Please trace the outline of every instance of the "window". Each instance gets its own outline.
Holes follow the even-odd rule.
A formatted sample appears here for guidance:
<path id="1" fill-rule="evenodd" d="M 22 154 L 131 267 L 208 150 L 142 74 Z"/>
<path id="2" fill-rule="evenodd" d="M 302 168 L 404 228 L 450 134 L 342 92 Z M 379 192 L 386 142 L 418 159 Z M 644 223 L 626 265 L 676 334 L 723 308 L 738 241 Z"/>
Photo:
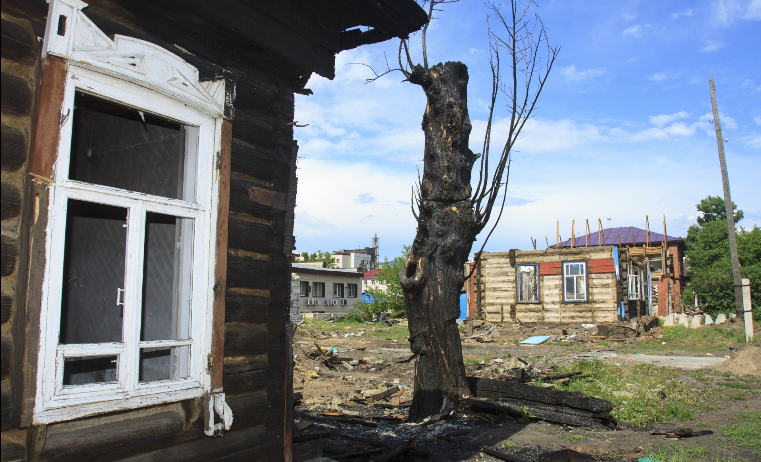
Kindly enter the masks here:
<path id="1" fill-rule="evenodd" d="M 582 262 L 575 262 L 571 263 L 563 263 L 564 285 L 564 301 L 584 301 L 587 299 L 586 294 L 586 263 Z"/>
<path id="2" fill-rule="evenodd" d="M 307 281 L 301 281 L 300 284 L 300 296 L 303 297 L 307 297 L 309 294 L 309 282 Z"/>
<path id="3" fill-rule="evenodd" d="M 344 295 L 344 284 L 337 283 L 333 283 L 333 297 L 343 297 Z"/>
<path id="4" fill-rule="evenodd" d="M 313 296 L 316 297 L 324 297 L 325 295 L 325 283 L 323 282 L 317 282 L 313 283 Z"/>
<path id="5" fill-rule="evenodd" d="M 520 302 L 535 302 L 539 300 L 538 295 L 538 266 L 534 264 L 528 264 L 526 265 L 517 265 L 517 300 Z"/>
<path id="6" fill-rule="evenodd" d="M 628 298 L 631 300 L 636 300 L 640 298 L 639 283 L 639 279 L 638 274 L 629 274 L 628 279 Z"/>
<path id="7" fill-rule="evenodd" d="M 357 291 L 358 287 L 357 284 L 347 284 L 347 297 L 352 298 L 356 298 L 357 296 Z"/>
<path id="8" fill-rule="evenodd" d="M 69 16 L 66 37 L 47 28 L 44 51 L 67 58 L 69 63 L 65 81 L 60 83 L 64 96 L 60 115 L 60 137 L 50 189 L 45 268 L 42 285 L 40 341 L 34 424 L 44 424 L 93 414 L 199 397 L 212 389 L 207 360 L 211 351 L 213 293 L 219 177 L 215 168 L 215 154 L 221 150 L 222 103 L 208 91 L 218 94 L 221 81 L 198 84 L 196 69 L 157 46 L 121 35 L 113 42 L 77 10 Z M 57 17 L 62 4 L 53 0 L 49 17 Z"/>

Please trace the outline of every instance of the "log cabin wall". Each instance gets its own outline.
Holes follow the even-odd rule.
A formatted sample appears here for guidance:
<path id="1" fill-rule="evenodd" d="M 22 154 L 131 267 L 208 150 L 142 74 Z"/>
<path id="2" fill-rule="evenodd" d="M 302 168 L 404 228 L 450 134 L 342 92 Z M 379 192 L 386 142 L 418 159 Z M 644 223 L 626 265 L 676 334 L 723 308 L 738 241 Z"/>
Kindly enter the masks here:
<path id="1" fill-rule="evenodd" d="M 613 252 L 617 251 L 614 246 L 593 247 L 555 250 L 554 249 L 530 251 L 513 250 L 509 252 L 483 253 L 473 285 L 475 292 L 474 298 L 482 320 L 496 323 L 517 321 L 526 322 L 577 323 L 585 322 L 596 323 L 613 322 L 617 320 L 617 308 L 619 301 L 619 282 L 613 264 Z M 585 262 L 587 266 L 587 300 L 578 302 L 564 302 L 562 267 L 562 262 Z M 516 283 L 517 279 L 516 266 L 524 264 L 537 264 L 539 269 L 537 302 L 518 302 Z"/>
<path id="2" fill-rule="evenodd" d="M 272 2 L 223 2 L 225 9 L 210 7 L 212 2 L 178 2 L 93 0 L 83 12 L 107 35 L 119 34 L 149 41 L 175 53 L 199 69 L 201 80 L 224 78 L 235 87 L 234 113 L 225 114 L 231 122 L 228 234 L 221 236 L 226 242 L 227 274 L 215 288 L 225 293 L 223 388 L 234 416 L 233 428 L 220 439 L 204 436 L 202 399 L 195 399 L 40 426 L 21 425 L 13 396 L 31 392 L 20 389 L 35 381 L 26 375 L 29 359 L 21 357 L 25 333 L 35 328 L 33 315 L 30 321 L 25 294 L 34 297 L 35 287 L 26 287 L 26 275 L 37 263 L 26 249 L 32 225 L 30 215 L 46 210 L 45 187 L 27 174 L 36 96 L 41 65 L 41 46 L 48 6 L 44 0 L 2 0 L 2 455 L 3 461 L 100 460 L 162 461 L 225 460 L 272 461 L 289 459 L 291 374 L 289 333 L 290 273 L 289 256 L 294 248 L 293 209 L 295 205 L 297 144 L 294 138 L 294 92 L 301 92 L 312 71 L 332 79 L 334 71 L 334 56 L 339 50 L 390 38 L 399 30 L 364 38 L 361 33 L 341 34 L 344 29 L 358 25 L 355 17 L 363 15 L 357 3 Z M 404 25 L 410 33 L 423 25 L 424 13 L 411 2 L 395 2 L 401 11 L 412 11 L 414 18 Z M 347 19 L 339 14 L 344 6 L 355 16 Z"/>

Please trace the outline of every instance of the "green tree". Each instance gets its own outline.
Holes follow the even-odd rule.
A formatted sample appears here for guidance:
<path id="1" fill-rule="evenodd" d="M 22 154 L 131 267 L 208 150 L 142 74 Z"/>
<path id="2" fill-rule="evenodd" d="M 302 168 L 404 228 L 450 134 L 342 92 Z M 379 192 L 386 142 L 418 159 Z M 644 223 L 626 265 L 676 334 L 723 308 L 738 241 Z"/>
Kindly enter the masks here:
<path id="1" fill-rule="evenodd" d="M 696 206 L 703 216 L 698 218 L 698 224 L 689 227 L 686 239 L 686 248 L 687 275 L 690 279 L 690 284 L 684 292 L 684 302 L 692 305 L 694 294 L 697 294 L 699 301 L 705 305 L 711 314 L 734 312 L 734 291 L 726 215 L 722 198 L 709 196 Z M 761 316 L 761 230 L 755 225 L 753 228 L 740 228 L 737 232 L 738 251 L 742 277 L 750 279 L 752 302 L 754 308 L 754 318 Z M 736 222 L 743 218 L 743 210 L 739 210 L 734 214 Z"/>
<path id="2" fill-rule="evenodd" d="M 325 262 L 327 268 L 334 268 L 335 265 L 330 252 L 318 250 L 319 251 L 310 253 L 305 251 L 301 253 L 302 259 L 303 257 L 303 262 L 314 262 L 321 261 Z"/>
<path id="3" fill-rule="evenodd" d="M 696 205 L 698 211 L 703 214 L 697 218 L 698 225 L 702 226 L 703 225 L 710 222 L 720 220 L 726 220 L 727 218 L 725 202 L 721 197 L 708 195 L 708 197 L 700 201 L 700 203 Z M 734 213 L 734 222 L 736 223 L 743 219 L 744 215 L 741 209 Z M 732 209 L 737 211 L 737 205 L 732 201 Z"/>
<path id="4" fill-rule="evenodd" d="M 402 255 L 395 257 L 390 262 L 387 257 L 380 266 L 376 279 L 381 284 L 386 285 L 388 291 L 384 292 L 374 289 L 370 289 L 367 291 L 373 295 L 375 307 L 373 309 L 378 314 L 382 312 L 391 311 L 393 317 L 401 317 L 406 316 L 406 313 L 403 290 L 400 281 L 399 274 L 403 267 L 411 246 L 403 245 Z"/>

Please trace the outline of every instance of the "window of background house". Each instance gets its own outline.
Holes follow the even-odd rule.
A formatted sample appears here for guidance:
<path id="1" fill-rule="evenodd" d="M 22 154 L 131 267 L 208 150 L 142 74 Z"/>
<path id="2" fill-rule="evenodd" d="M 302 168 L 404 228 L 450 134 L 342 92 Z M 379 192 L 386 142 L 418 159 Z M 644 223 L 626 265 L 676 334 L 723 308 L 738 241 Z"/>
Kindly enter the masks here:
<path id="1" fill-rule="evenodd" d="M 307 281 L 300 281 L 300 296 L 303 297 L 307 297 L 309 293 L 309 282 Z"/>
<path id="2" fill-rule="evenodd" d="M 538 265 L 532 264 L 527 264 L 525 265 L 517 265 L 516 269 L 517 275 L 517 293 L 519 302 L 535 302 L 539 300 L 538 295 Z"/>
<path id="3" fill-rule="evenodd" d="M 586 263 L 582 262 L 575 262 L 571 263 L 563 263 L 564 285 L 564 301 L 583 301 L 587 299 L 586 294 Z"/>
<path id="4" fill-rule="evenodd" d="M 337 283 L 333 283 L 333 297 L 343 297 L 344 295 L 344 284 Z"/>
<path id="5" fill-rule="evenodd" d="M 325 295 L 325 283 L 323 282 L 314 282 L 313 285 L 313 296 L 316 297 L 324 297 Z"/>
<path id="6" fill-rule="evenodd" d="M 73 406 L 69 416 L 86 415 L 106 401 L 116 408 L 139 407 L 145 396 L 159 394 L 158 401 L 200 396 L 210 380 L 203 363 L 210 350 L 210 283 L 213 278 L 213 238 L 215 226 L 217 188 L 212 178 L 214 149 L 219 139 L 216 119 L 171 98 L 124 81 L 72 66 L 69 71 L 62 113 L 61 138 L 51 195 L 49 233 L 51 241 L 43 304 L 44 334 L 40 355 L 39 397 L 44 410 Z"/>
<path id="7" fill-rule="evenodd" d="M 347 284 L 347 297 L 352 298 L 356 298 L 357 296 L 357 284 Z"/>

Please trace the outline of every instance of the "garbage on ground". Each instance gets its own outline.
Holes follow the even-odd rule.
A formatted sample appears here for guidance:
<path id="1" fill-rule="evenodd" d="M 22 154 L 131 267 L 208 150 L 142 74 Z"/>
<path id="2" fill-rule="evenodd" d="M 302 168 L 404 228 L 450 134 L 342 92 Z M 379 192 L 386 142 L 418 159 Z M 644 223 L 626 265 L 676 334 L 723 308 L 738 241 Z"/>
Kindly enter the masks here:
<path id="1" fill-rule="evenodd" d="M 532 336 L 518 343 L 521 345 L 538 345 L 543 343 L 547 341 L 552 337 L 550 336 Z"/>

